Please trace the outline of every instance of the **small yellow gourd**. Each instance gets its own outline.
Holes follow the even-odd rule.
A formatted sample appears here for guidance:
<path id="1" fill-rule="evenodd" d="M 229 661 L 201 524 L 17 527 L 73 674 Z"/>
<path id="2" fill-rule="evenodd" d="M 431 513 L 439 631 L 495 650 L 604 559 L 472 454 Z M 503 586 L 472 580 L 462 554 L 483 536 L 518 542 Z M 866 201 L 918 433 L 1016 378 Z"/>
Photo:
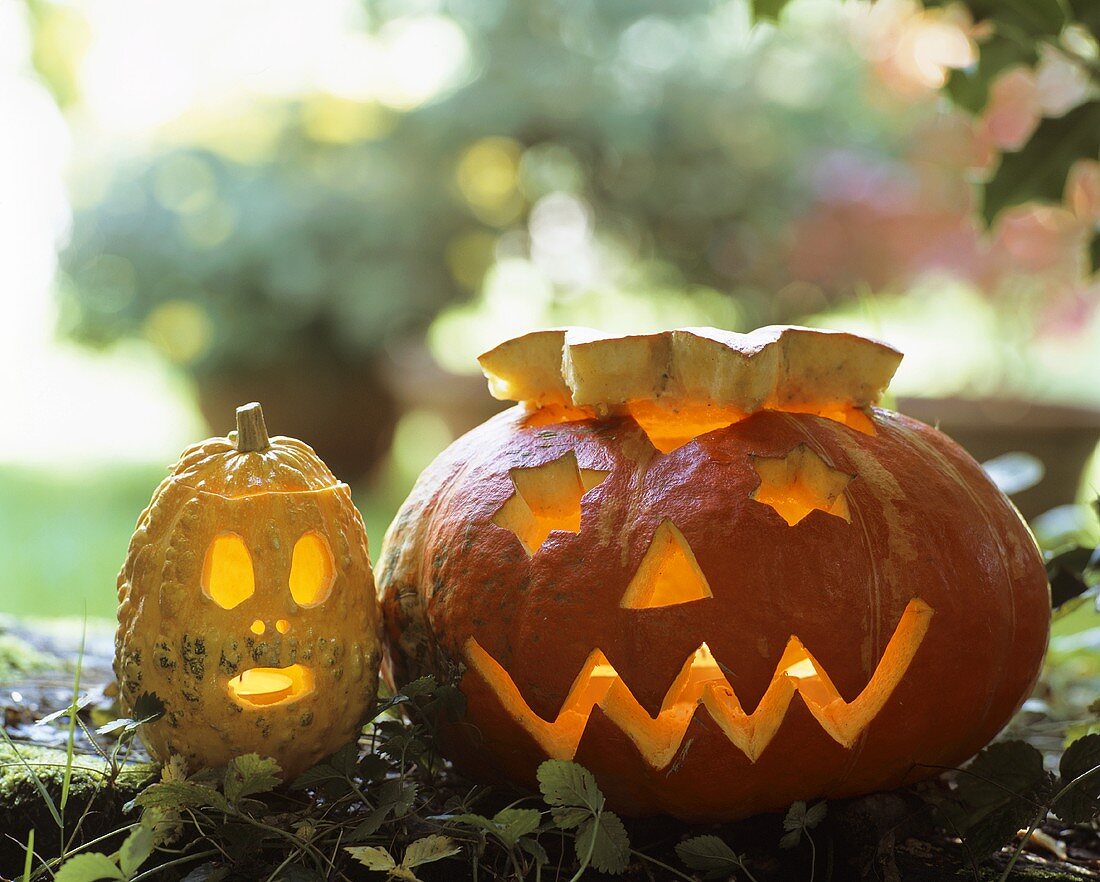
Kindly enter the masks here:
<path id="1" fill-rule="evenodd" d="M 253 752 L 276 758 L 290 778 L 352 740 L 376 695 L 380 617 L 363 523 L 346 484 L 338 482 L 310 447 L 295 439 L 268 436 L 259 403 L 237 409 L 237 432 L 188 447 L 141 515 L 118 580 L 119 603 L 115 666 L 123 711 L 129 713 L 143 692 L 155 693 L 166 707 L 163 717 L 142 727 L 141 738 L 156 759 L 182 754 L 192 768 L 221 766 L 237 755 Z"/>

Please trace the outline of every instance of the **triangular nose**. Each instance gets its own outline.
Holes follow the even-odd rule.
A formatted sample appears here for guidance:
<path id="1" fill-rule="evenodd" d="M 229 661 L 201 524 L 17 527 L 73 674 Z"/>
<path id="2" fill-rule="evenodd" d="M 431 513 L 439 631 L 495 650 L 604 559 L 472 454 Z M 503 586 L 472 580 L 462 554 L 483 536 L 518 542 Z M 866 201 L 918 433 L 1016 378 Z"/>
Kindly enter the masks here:
<path id="1" fill-rule="evenodd" d="M 670 519 L 665 519 L 658 527 L 650 544 L 621 601 L 622 608 L 641 609 L 676 605 L 714 596 L 685 537 Z"/>

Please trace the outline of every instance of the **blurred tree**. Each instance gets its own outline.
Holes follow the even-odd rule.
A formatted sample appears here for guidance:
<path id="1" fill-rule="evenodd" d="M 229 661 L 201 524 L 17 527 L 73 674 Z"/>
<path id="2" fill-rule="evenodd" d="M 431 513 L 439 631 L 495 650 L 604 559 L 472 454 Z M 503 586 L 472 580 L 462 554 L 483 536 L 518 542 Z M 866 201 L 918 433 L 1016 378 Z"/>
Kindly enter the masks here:
<path id="1" fill-rule="evenodd" d="M 627 266 L 636 285 L 638 261 L 651 261 L 652 276 L 666 286 L 677 282 L 735 291 L 748 302 L 747 321 L 789 318 L 793 306 L 771 294 L 788 281 L 780 246 L 791 219 L 807 202 L 811 157 L 848 144 L 882 156 L 901 155 L 905 133 L 896 116 L 860 103 L 864 67 L 840 33 L 752 33 L 741 6 L 693 0 L 670 9 L 658 3 L 518 2 L 450 3 L 446 10 L 468 35 L 470 72 L 462 86 L 408 111 L 320 94 L 274 111 L 283 121 L 282 133 L 259 160 L 237 161 L 214 151 L 187 147 L 133 160 L 115 169 L 101 199 L 76 211 L 71 244 L 63 256 L 64 327 L 77 338 L 100 345 L 130 334 L 148 335 L 173 358 L 201 372 L 256 366 L 323 348 L 349 360 L 368 360 L 384 341 L 422 330 L 440 307 L 475 292 L 510 230 L 526 237 L 534 209 L 542 203 L 544 229 L 578 211 L 599 230 L 602 252 L 619 256 L 615 263 L 565 280 L 574 287 L 586 287 Z M 376 33 L 408 13 L 408 3 L 372 3 L 372 28 Z M 783 81 L 784 61 L 811 75 Z"/>
<path id="2" fill-rule="evenodd" d="M 1058 113 L 1038 99 L 1040 85 L 1015 71 L 1054 50 L 1095 81 L 1094 0 L 972 1 L 964 35 L 927 31 L 939 41 L 915 49 L 920 100 L 867 98 L 877 57 L 861 57 L 845 18 L 854 6 L 818 7 L 802 18 L 784 16 L 782 28 L 754 28 L 747 3 L 712 0 L 450 0 L 422 7 L 407 0 L 373 0 L 366 4 L 368 44 L 389 47 L 386 64 L 400 65 L 412 22 L 461 47 L 458 75 L 436 90 L 353 97 L 319 93 L 279 107 L 252 107 L 232 123 L 242 133 L 257 114 L 277 133 L 261 151 L 240 151 L 231 139 L 213 147 L 194 129 L 191 144 L 134 158 L 114 169 L 99 198 L 79 207 L 63 262 L 62 326 L 77 339 L 101 345 L 131 335 L 145 336 L 177 362 L 237 395 L 260 382 L 285 388 L 289 377 L 323 376 L 325 386 L 347 377 L 382 403 L 388 398 L 376 368 L 384 348 L 420 336 L 441 309 L 471 297 L 501 261 L 517 257 L 535 268 L 553 297 L 615 287 L 723 291 L 737 298 L 743 325 L 792 320 L 852 294 L 861 280 L 880 287 L 900 281 L 924 259 L 951 264 L 982 257 L 965 175 L 991 167 L 997 150 L 1011 150 L 986 187 L 986 213 L 1034 196 L 1056 196 L 1074 159 L 1096 155 L 1097 107 L 1094 90 Z M 972 124 L 958 125 L 965 155 L 946 174 L 917 154 L 915 133 L 927 134 L 946 118 L 927 97 L 942 81 L 961 106 L 985 115 Z M 42 47 L 39 68 L 66 102 L 79 101 L 79 78 Z M 57 18 L 48 0 L 34 0 L 41 36 L 77 43 L 80 29 Z M 840 192 L 855 207 L 813 212 L 822 192 Z M 1096 206 L 1086 207 L 1061 224 L 1071 245 Z M 756 0 L 757 16 L 778 17 L 785 0 Z M 1013 111 L 1023 101 L 1034 118 L 1034 135 Z M 430 54 L 403 60 L 416 73 L 430 60 Z M 807 215 L 816 228 L 799 231 L 794 221 Z M 982 47 L 975 65 L 967 52 L 974 40 Z M 894 218 L 863 209 L 874 202 Z M 943 15 L 959 19 L 957 3 Z"/>

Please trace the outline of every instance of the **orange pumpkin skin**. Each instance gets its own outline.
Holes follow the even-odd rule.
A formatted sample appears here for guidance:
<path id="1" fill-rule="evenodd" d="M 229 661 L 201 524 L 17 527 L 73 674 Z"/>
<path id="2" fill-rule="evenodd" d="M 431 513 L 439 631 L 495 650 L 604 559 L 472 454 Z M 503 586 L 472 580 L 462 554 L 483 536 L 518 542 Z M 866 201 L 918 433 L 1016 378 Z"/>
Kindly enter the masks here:
<path id="1" fill-rule="evenodd" d="M 650 717 L 655 717 L 685 661 L 705 640 L 746 712 L 752 713 L 770 685 L 790 635 L 797 635 L 847 702 L 867 686 L 908 603 L 918 597 L 932 612 L 905 673 L 849 748 L 831 737 L 796 693 L 775 732 L 754 762 L 730 740 L 705 707 L 697 705 L 673 759 L 658 769 L 645 760 L 627 733 L 598 706 L 593 708 L 573 758 L 592 770 L 613 807 L 631 815 L 666 813 L 691 821 L 732 819 L 786 807 L 795 800 L 853 796 L 910 783 L 966 761 L 1002 728 L 1034 687 L 1049 633 L 1049 591 L 1038 547 L 1015 509 L 964 451 L 941 432 L 887 410 L 872 410 L 873 435 L 814 415 L 762 411 L 662 455 L 631 417 L 615 416 L 535 426 L 523 408 L 515 406 L 458 440 L 423 475 L 385 538 L 378 575 L 384 613 L 387 675 L 399 683 L 426 673 L 457 680 L 467 700 L 467 715 L 446 731 L 446 748 L 460 769 L 475 777 L 531 784 L 548 751 L 519 723 L 471 660 L 467 648 L 471 637 L 508 673 L 533 713 L 552 722 L 593 650 L 599 648 Z M 509 470 L 546 464 L 572 451 L 581 469 L 607 470 L 606 478 L 582 496 L 579 532 L 553 531 L 533 555 L 493 519 L 515 490 Z M 772 506 L 751 498 L 761 481 L 753 458 L 785 458 L 802 444 L 850 480 L 844 490 L 851 520 L 816 509 L 792 526 Z M 667 518 L 683 533 L 713 596 L 644 610 L 623 607 L 622 599 L 660 523 Z"/>

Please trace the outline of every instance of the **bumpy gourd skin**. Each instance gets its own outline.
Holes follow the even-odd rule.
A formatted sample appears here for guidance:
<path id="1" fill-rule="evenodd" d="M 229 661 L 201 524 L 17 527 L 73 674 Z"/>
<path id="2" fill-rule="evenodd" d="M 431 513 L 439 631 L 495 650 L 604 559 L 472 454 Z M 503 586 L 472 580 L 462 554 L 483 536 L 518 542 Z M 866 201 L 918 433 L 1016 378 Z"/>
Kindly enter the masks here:
<path id="1" fill-rule="evenodd" d="M 339 483 L 306 444 L 277 436 L 264 451 L 237 451 L 232 435 L 199 443 L 185 451 L 140 518 L 118 581 L 119 603 L 115 666 L 125 713 L 143 692 L 155 692 L 167 708 L 163 718 L 143 727 L 142 738 L 154 757 L 164 762 L 171 754 L 183 754 L 192 768 L 220 766 L 239 754 L 254 752 L 276 758 L 289 779 L 352 740 L 376 695 L 380 620 L 364 527 L 346 485 Z M 201 578 L 206 554 L 216 536 L 232 532 L 242 539 L 252 560 L 255 593 L 231 609 L 224 609 L 203 592 Z M 236 700 L 228 691 L 228 681 L 250 667 L 282 668 L 296 663 L 309 667 L 314 679 L 312 692 L 273 705 L 257 706 Z M 295 542 L 309 531 L 324 537 L 332 556 L 334 580 L 326 600 L 308 608 L 297 605 L 288 586 Z M 256 620 L 266 623 L 262 636 L 249 630 Z M 285 634 L 274 627 L 283 619 Z"/>
<path id="2" fill-rule="evenodd" d="M 885 409 L 870 411 L 871 432 L 864 433 L 820 416 L 763 411 L 662 454 L 629 415 L 546 424 L 517 406 L 460 438 L 423 474 L 382 544 L 378 578 L 385 612 L 388 674 L 399 683 L 428 672 L 457 681 L 467 698 L 468 714 L 447 733 L 449 754 L 467 774 L 530 783 L 547 753 L 515 719 L 471 664 L 466 648 L 471 637 L 506 671 L 533 712 L 552 722 L 593 649 L 601 649 L 650 717 L 656 717 L 685 660 L 705 640 L 748 712 L 758 707 L 789 637 L 796 634 L 822 664 L 846 701 L 866 686 L 908 603 L 918 597 L 935 612 L 912 663 L 884 706 L 850 748 L 829 737 L 796 695 L 774 738 L 754 762 L 734 746 L 703 707 L 697 707 L 676 757 L 664 768 L 648 766 L 633 743 L 599 707 L 593 711 L 574 757 L 594 772 L 611 805 L 630 814 L 668 813 L 690 820 L 722 820 L 786 807 L 796 799 L 840 798 L 898 786 L 963 762 L 992 738 L 1026 698 L 1037 677 L 1049 628 L 1049 594 L 1042 560 L 1025 523 L 973 460 L 945 434 Z M 582 499 L 579 532 L 554 531 L 533 555 L 493 519 L 516 490 L 509 471 L 540 466 L 571 454 L 580 468 L 608 472 Z M 845 490 L 849 520 L 816 509 L 794 526 L 752 496 L 761 483 L 753 458 L 785 458 L 801 444 L 851 479 Z M 663 608 L 625 609 L 621 600 L 661 521 L 668 518 L 682 531 L 714 596 Z"/>

